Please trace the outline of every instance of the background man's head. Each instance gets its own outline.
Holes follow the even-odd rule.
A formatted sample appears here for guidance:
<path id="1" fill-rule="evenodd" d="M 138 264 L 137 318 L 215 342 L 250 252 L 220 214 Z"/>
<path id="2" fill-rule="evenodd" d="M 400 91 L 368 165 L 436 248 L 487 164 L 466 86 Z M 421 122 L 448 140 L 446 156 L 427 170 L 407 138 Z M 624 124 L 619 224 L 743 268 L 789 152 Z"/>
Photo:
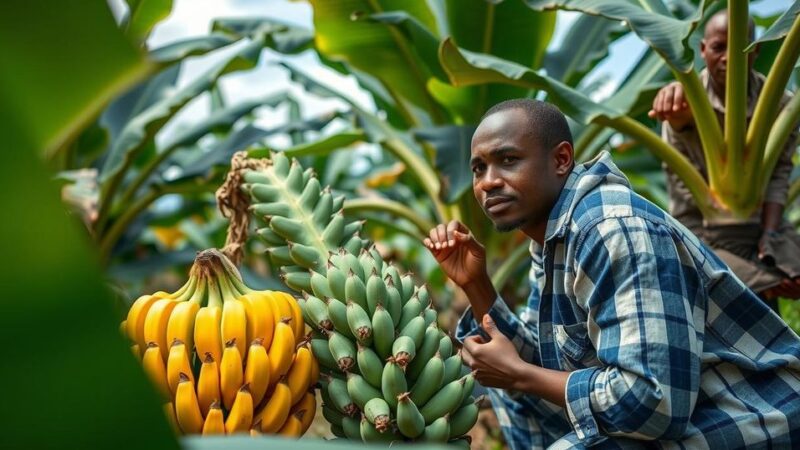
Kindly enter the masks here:
<path id="1" fill-rule="evenodd" d="M 471 166 L 473 173 L 473 192 L 482 207 L 499 231 L 508 231 L 519 228 L 528 234 L 538 228 L 543 233 L 550 212 L 574 164 L 572 152 L 572 136 L 565 117 L 557 108 L 547 103 L 529 99 L 516 99 L 500 103 L 487 111 L 473 136 L 471 151 Z"/>
<path id="2" fill-rule="evenodd" d="M 704 35 L 700 45 L 701 54 L 706 63 L 713 86 L 718 93 L 723 94 L 726 82 L 728 27 L 728 17 L 727 10 L 722 10 L 713 15 L 706 24 Z M 749 42 L 753 42 L 755 35 L 755 22 L 749 17 Z M 758 48 L 748 55 L 748 70 L 752 67 Z"/>

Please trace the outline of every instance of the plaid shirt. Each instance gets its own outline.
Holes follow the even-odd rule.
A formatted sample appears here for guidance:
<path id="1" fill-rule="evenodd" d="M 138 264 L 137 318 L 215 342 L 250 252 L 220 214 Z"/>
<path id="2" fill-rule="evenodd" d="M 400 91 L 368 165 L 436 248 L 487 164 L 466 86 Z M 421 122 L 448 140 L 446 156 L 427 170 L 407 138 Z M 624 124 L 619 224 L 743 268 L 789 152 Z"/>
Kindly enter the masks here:
<path id="1" fill-rule="evenodd" d="M 490 397 L 511 449 L 568 448 L 597 445 L 602 448 L 710 448 L 716 450 L 742 448 L 800 448 L 800 339 L 789 327 L 735 277 L 721 261 L 677 221 L 632 191 L 626 179 L 605 152 L 589 163 L 577 166 L 569 177 L 548 221 L 544 245 L 532 244 L 531 293 L 526 307 L 517 317 L 500 298 L 496 299 L 489 312 L 499 329 L 509 338 L 525 361 L 546 368 L 570 372 L 565 393 L 566 409 L 527 394 L 490 389 Z M 457 339 L 483 332 L 468 309 L 458 324 Z"/>

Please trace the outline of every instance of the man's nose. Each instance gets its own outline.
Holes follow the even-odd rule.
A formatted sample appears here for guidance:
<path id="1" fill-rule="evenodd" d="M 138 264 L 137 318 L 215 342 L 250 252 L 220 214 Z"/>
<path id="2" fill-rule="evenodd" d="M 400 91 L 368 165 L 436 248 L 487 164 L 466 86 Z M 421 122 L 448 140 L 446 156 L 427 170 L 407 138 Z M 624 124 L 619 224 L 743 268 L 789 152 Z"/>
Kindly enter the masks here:
<path id="1" fill-rule="evenodd" d="M 484 191 L 489 192 L 495 190 L 502 187 L 505 182 L 496 169 L 489 167 L 486 171 L 484 176 L 480 179 L 479 188 Z"/>

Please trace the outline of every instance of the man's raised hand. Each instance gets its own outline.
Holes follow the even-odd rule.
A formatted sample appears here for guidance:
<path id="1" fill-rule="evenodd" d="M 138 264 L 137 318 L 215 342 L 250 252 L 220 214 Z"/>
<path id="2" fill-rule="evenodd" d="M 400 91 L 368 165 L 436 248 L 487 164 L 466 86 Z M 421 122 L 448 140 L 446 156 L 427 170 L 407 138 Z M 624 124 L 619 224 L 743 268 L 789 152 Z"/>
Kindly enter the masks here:
<path id="1" fill-rule="evenodd" d="M 648 113 L 648 117 L 663 121 L 668 121 L 674 130 L 679 131 L 692 122 L 693 118 L 691 110 L 686 97 L 684 89 L 681 83 L 676 81 L 666 85 L 660 89 L 653 101 L 652 109 Z"/>
<path id="2" fill-rule="evenodd" d="M 448 277 L 459 286 L 463 287 L 471 282 L 487 277 L 485 249 L 474 237 L 468 228 L 460 222 L 453 220 L 446 224 L 440 224 L 430 230 L 429 236 L 423 240 L 424 245 L 429 249 Z"/>

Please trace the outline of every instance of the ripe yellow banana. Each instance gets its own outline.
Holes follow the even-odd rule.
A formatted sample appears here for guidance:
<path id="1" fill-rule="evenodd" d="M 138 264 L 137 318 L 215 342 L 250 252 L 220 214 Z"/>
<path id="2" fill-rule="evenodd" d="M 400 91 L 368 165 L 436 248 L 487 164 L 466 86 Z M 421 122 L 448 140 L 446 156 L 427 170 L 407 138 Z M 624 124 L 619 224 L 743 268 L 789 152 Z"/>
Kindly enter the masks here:
<path id="1" fill-rule="evenodd" d="M 134 301 L 130 308 L 125 322 L 126 334 L 132 342 L 139 345 L 140 350 L 146 349 L 147 343 L 144 338 L 144 323 L 149 310 L 158 298 L 152 295 L 143 295 Z"/>
<path id="2" fill-rule="evenodd" d="M 166 336 L 167 342 L 171 343 L 176 339 L 182 341 L 190 352 L 194 348 L 193 341 L 193 331 L 195 323 L 195 317 L 200 307 L 199 303 L 192 301 L 186 301 L 177 304 L 169 318 Z"/>
<path id="3" fill-rule="evenodd" d="M 302 434 L 306 432 L 311 425 L 314 419 L 316 411 L 316 397 L 312 389 L 305 392 L 305 393 L 301 400 L 292 407 L 290 411 L 290 415 L 302 410 L 306 411 L 302 419 Z"/>
<path id="4" fill-rule="evenodd" d="M 198 355 L 204 355 L 207 353 L 211 353 L 215 361 L 220 361 L 222 356 L 222 342 L 220 332 L 222 309 L 218 306 L 207 306 L 199 309 L 196 315 L 194 331 L 194 341 Z"/>
<path id="5" fill-rule="evenodd" d="M 234 299 L 229 299 L 224 302 L 222 313 L 221 333 L 222 341 L 226 342 L 235 341 L 240 354 L 244 359 L 247 349 L 247 327 L 245 307 L 243 303 Z"/>
<path id="6" fill-rule="evenodd" d="M 161 350 L 162 358 L 166 361 L 169 350 L 169 343 L 166 339 L 167 327 L 170 316 L 178 302 L 172 299 L 157 299 L 150 308 L 145 319 L 144 326 L 144 340 L 147 342 L 156 342 Z"/>
<path id="7" fill-rule="evenodd" d="M 299 342 L 305 334 L 305 325 L 300 307 L 296 300 L 288 293 L 276 291 L 274 294 L 277 298 L 278 301 L 282 301 L 288 307 L 290 315 L 292 319 L 291 325 L 294 332 L 295 341 Z"/>
<path id="8" fill-rule="evenodd" d="M 171 398 L 171 394 L 167 379 L 166 367 L 157 344 L 153 342 L 150 342 L 144 354 L 142 361 L 143 367 L 151 381 L 165 399 Z"/>
<path id="9" fill-rule="evenodd" d="M 299 438 L 303 433 L 303 418 L 307 412 L 306 410 L 302 410 L 290 415 L 282 427 L 278 430 L 277 435 L 290 438 Z"/>
<path id="10" fill-rule="evenodd" d="M 187 348 L 182 341 L 175 339 L 170 347 L 168 359 L 166 368 L 167 372 L 167 379 L 171 393 L 176 393 L 178 385 L 180 381 L 180 374 L 186 374 L 193 383 L 194 377 L 191 368 Z"/>
<path id="11" fill-rule="evenodd" d="M 266 296 L 259 292 L 252 292 L 239 297 L 245 307 L 247 320 L 247 342 L 251 343 L 256 339 L 263 338 L 262 345 L 268 349 L 271 344 L 274 328 L 274 321 L 272 308 L 269 300 Z"/>
<path id="12" fill-rule="evenodd" d="M 292 319 L 287 319 L 281 321 L 276 324 L 275 332 L 271 346 L 268 352 L 271 378 L 276 381 L 282 376 L 287 373 L 291 365 L 295 347 L 295 343 L 294 332 L 288 323 Z M 275 382 L 271 380 L 271 385 Z"/>
<path id="13" fill-rule="evenodd" d="M 250 392 L 249 384 L 245 383 L 238 391 L 231 409 L 225 424 L 225 430 L 230 434 L 241 432 L 247 432 L 250 428 L 253 418 L 253 399 Z"/>
<path id="14" fill-rule="evenodd" d="M 287 375 L 287 383 L 292 394 L 291 401 L 292 405 L 296 404 L 302 397 L 309 387 L 312 373 L 312 361 L 313 357 L 309 349 L 304 346 L 300 346 L 297 350 L 296 356 Z"/>
<path id="15" fill-rule="evenodd" d="M 242 358 L 235 341 L 227 341 L 220 365 L 220 385 L 222 394 L 223 404 L 230 411 L 237 393 L 243 382 L 243 369 Z"/>
<path id="16" fill-rule="evenodd" d="M 204 415 L 208 415 L 211 408 L 214 402 L 220 403 L 221 399 L 219 367 L 217 362 L 213 357 L 210 352 L 207 352 L 200 369 L 197 385 L 197 391 L 198 399 L 201 411 Z"/>
<path id="17" fill-rule="evenodd" d="M 269 357 L 266 349 L 262 344 L 261 338 L 258 338 L 252 342 L 248 351 L 247 360 L 245 366 L 244 381 L 250 385 L 250 391 L 252 395 L 253 402 L 256 406 L 260 404 L 266 392 L 269 385 L 271 376 L 270 371 Z"/>
<path id="18" fill-rule="evenodd" d="M 203 435 L 223 434 L 226 432 L 222 410 L 218 401 L 211 404 L 204 422 L 202 432 Z"/>
<path id="19" fill-rule="evenodd" d="M 261 421 L 261 431 L 265 433 L 273 433 L 279 430 L 283 425 L 288 417 L 291 406 L 291 392 L 285 381 L 285 376 L 276 385 L 270 398 L 254 420 L 255 421 Z"/>
<path id="20" fill-rule="evenodd" d="M 201 432 L 204 421 L 199 406 L 196 394 L 195 395 L 194 384 L 186 374 L 180 373 L 180 380 L 176 394 L 175 401 L 176 418 L 181 430 L 186 434 L 196 434 Z"/>
<path id="21" fill-rule="evenodd" d="M 138 360 L 140 359 L 142 355 L 138 344 L 134 344 L 130 346 L 131 351 L 134 357 Z"/>

